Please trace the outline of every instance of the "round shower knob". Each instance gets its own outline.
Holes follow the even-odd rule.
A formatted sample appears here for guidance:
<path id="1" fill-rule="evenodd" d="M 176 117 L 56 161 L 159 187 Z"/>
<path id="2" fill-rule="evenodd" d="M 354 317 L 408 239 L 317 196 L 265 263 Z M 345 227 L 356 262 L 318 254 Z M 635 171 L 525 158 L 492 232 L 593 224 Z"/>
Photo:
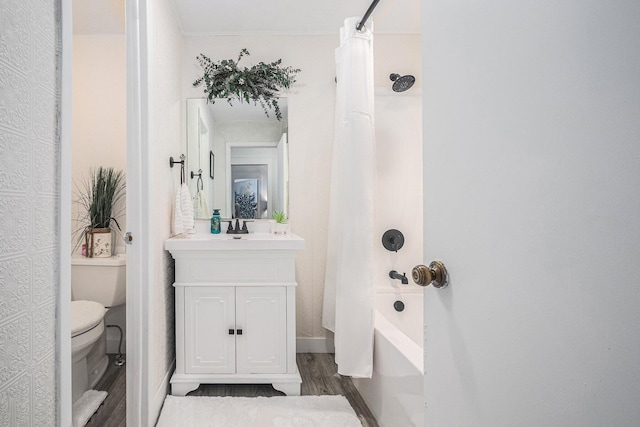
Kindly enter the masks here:
<path id="1" fill-rule="evenodd" d="M 390 251 L 394 251 L 396 252 L 403 247 L 404 243 L 404 237 L 402 233 L 398 230 L 394 229 L 390 229 L 385 232 L 382 237 L 382 243 L 385 248 Z"/>
<path id="2" fill-rule="evenodd" d="M 419 265 L 413 268 L 412 273 L 412 278 L 415 283 L 421 286 L 427 286 L 431 284 L 437 288 L 442 288 L 448 286 L 448 274 L 446 268 L 442 262 L 438 261 L 432 261 L 428 267 L 424 265 Z"/>

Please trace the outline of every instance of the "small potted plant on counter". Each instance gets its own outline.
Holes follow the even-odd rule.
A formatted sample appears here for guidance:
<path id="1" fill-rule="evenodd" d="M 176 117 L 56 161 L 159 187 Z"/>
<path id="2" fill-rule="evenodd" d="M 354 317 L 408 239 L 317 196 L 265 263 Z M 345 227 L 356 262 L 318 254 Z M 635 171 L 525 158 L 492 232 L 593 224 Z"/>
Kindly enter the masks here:
<path id="1" fill-rule="evenodd" d="M 123 171 L 112 168 L 100 168 L 90 170 L 88 178 L 82 184 L 82 188 L 79 188 L 77 202 L 80 206 L 78 221 L 83 226 L 75 232 L 79 232 L 78 245 L 84 242 L 86 246 L 86 257 L 112 257 L 112 229 L 114 224 L 120 231 L 120 227 L 115 217 L 121 212 L 113 212 L 117 209 L 124 208 L 122 204 L 125 196 L 125 175 Z"/>
<path id="2" fill-rule="evenodd" d="M 289 229 L 289 225 L 287 222 L 287 217 L 285 213 L 281 211 L 273 211 L 272 215 L 273 219 L 271 226 L 271 232 L 275 234 L 286 234 Z"/>

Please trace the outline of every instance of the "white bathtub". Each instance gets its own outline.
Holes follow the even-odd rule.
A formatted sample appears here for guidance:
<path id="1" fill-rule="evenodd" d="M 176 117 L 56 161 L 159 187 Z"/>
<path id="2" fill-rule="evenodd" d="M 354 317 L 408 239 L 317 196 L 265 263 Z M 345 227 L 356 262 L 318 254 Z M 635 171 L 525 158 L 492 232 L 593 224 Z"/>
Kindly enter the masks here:
<path id="1" fill-rule="evenodd" d="M 376 295 L 376 309 L 373 375 L 371 379 L 354 378 L 353 381 L 381 427 L 407 427 L 424 425 L 422 326 L 423 322 L 423 312 L 422 289 L 415 292 L 398 294 L 390 293 L 383 293 Z M 406 307 L 403 312 L 397 312 L 392 305 L 398 300 L 402 301 Z"/>

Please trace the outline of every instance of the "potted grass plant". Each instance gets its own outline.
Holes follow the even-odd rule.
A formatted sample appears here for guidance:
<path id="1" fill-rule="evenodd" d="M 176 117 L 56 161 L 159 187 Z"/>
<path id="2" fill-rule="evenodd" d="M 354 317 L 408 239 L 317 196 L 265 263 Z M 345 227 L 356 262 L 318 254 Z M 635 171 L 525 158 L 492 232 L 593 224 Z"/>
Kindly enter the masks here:
<path id="1" fill-rule="evenodd" d="M 289 225 L 287 222 L 287 217 L 285 213 L 281 211 L 273 211 L 272 215 L 273 221 L 271 225 L 271 232 L 275 234 L 286 234 L 289 229 Z"/>
<path id="2" fill-rule="evenodd" d="M 124 208 L 125 186 L 125 175 L 123 171 L 112 168 L 99 167 L 90 171 L 89 176 L 80 185 L 76 202 L 80 205 L 78 222 L 82 225 L 78 230 L 78 245 L 84 242 L 86 246 L 86 257 L 112 257 L 112 230 L 121 230 L 116 217 L 121 214 Z"/>

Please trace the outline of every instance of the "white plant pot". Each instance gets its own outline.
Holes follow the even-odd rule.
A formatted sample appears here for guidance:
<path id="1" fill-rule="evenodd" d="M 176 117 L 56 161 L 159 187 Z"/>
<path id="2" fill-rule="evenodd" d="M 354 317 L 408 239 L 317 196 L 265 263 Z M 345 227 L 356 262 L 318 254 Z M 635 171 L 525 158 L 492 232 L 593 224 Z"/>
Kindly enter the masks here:
<path id="1" fill-rule="evenodd" d="M 289 224 L 287 223 L 282 223 L 272 222 L 271 225 L 271 233 L 276 234 L 287 234 L 289 231 Z"/>
<path id="2" fill-rule="evenodd" d="M 111 229 L 107 228 L 103 228 L 101 229 L 93 229 L 87 232 L 87 242 L 88 256 L 95 257 L 112 257 L 112 236 Z"/>

